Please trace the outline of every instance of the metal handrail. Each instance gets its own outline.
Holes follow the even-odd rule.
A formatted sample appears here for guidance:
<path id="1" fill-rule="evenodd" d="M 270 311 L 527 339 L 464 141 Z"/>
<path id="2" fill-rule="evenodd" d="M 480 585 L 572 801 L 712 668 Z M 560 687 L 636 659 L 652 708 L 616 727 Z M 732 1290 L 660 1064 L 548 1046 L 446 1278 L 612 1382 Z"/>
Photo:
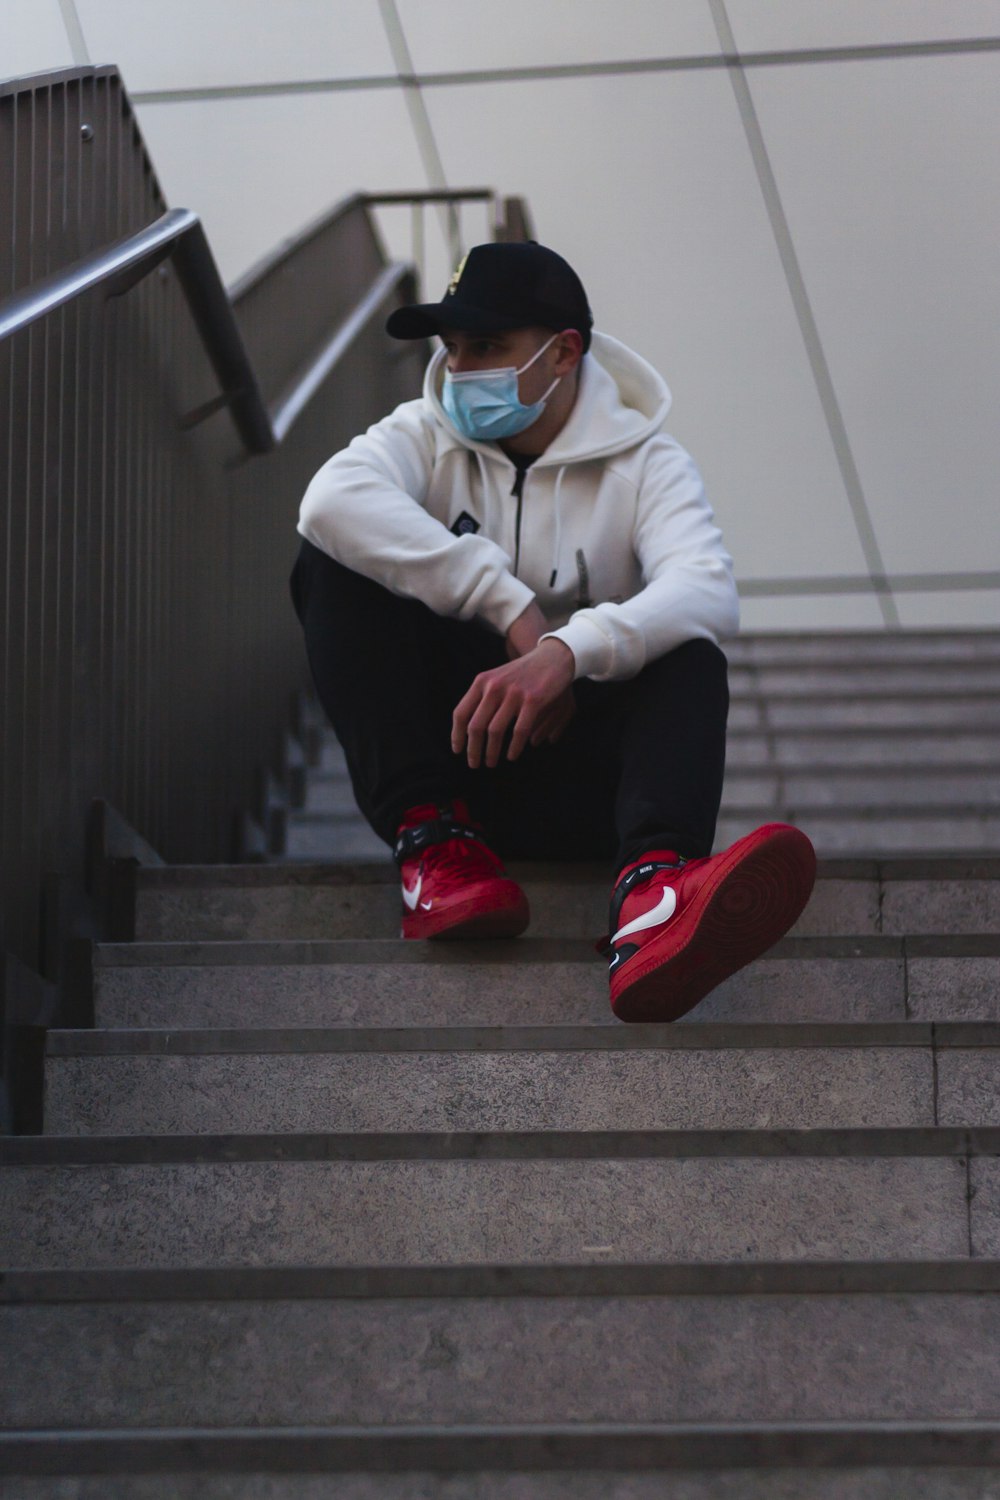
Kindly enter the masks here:
<path id="1" fill-rule="evenodd" d="M 270 417 L 275 444 L 280 443 L 339 360 L 390 295 L 412 272 L 408 264 L 398 263 L 389 267 L 376 278 L 366 293 L 292 385 L 271 408 Z"/>
<path id="2" fill-rule="evenodd" d="M 205 349 L 221 386 L 222 397 L 216 405 L 227 405 L 247 451 L 264 454 L 276 448 L 337 361 L 392 292 L 412 270 L 407 264 L 394 264 L 376 278 L 368 292 L 332 334 L 290 389 L 269 409 L 265 403 L 225 287 L 198 215 L 186 209 L 170 210 L 138 233 L 115 242 L 0 302 L 0 342 L 94 289 L 104 287 L 108 298 L 124 294 L 170 256 Z"/>
<path id="3" fill-rule="evenodd" d="M 456 206 L 468 203 L 484 203 L 490 205 L 491 235 L 497 241 L 534 239 L 534 230 L 526 204 L 520 197 L 501 197 L 494 188 L 481 187 L 466 189 L 433 189 L 429 190 L 367 193 L 358 196 L 369 207 L 388 207 L 409 205 L 412 213 L 412 257 L 423 281 L 424 261 L 424 209 L 435 205 L 449 209 L 446 233 L 453 262 L 457 264 L 461 251 L 458 220 L 454 213 Z"/>
<path id="4" fill-rule="evenodd" d="M 227 292 L 198 214 L 175 208 L 136 234 L 115 242 L 0 302 L 0 342 L 96 288 L 104 287 L 108 298 L 123 295 L 170 256 L 221 390 L 220 398 L 208 403 L 193 416 L 195 420 L 227 405 L 247 452 L 261 454 L 276 449 L 343 354 L 397 287 L 415 271 L 412 265 L 397 262 L 381 273 L 299 376 L 270 409 L 266 405 Z M 493 202 L 496 235 L 503 233 L 497 193 L 488 188 L 357 194 L 350 200 L 375 207 L 410 203 L 416 216 L 429 203 Z M 414 239 L 422 244 L 422 233 L 415 222 Z M 505 200 L 505 212 L 520 200 Z M 316 226 L 329 222 L 328 214 Z"/>
<path id="5" fill-rule="evenodd" d="M 364 203 L 374 206 L 421 204 L 445 204 L 469 202 L 493 202 L 497 197 L 496 190 L 489 188 L 475 188 L 471 189 L 437 189 L 431 190 L 364 193 L 358 195 Z"/>
<path id="6" fill-rule="evenodd" d="M 70 302 L 93 287 L 110 282 L 109 295 L 126 290 L 168 254 L 174 241 L 198 222 L 197 216 L 186 210 L 173 210 L 133 236 L 104 248 L 10 296 L 0 306 L 0 341 Z"/>

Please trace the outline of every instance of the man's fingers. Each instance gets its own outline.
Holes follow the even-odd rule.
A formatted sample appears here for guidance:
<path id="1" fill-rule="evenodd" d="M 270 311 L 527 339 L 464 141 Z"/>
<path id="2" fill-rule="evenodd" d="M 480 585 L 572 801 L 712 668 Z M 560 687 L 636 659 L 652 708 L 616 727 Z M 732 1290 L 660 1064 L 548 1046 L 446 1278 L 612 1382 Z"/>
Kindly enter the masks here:
<path id="1" fill-rule="evenodd" d="M 477 677 L 457 705 L 453 713 L 451 740 L 451 746 L 454 753 L 459 754 L 465 749 L 472 720 L 482 704 L 487 685 L 482 677 Z"/>
<path id="2" fill-rule="evenodd" d="M 481 762 L 487 727 L 488 719 L 484 721 L 481 716 L 483 705 L 482 701 L 469 719 L 466 727 L 465 746 L 468 763 L 470 767 L 475 768 L 479 766 Z"/>
<path id="3" fill-rule="evenodd" d="M 549 705 L 538 717 L 530 736 L 530 743 L 534 748 L 546 744 L 555 744 L 566 731 L 575 713 L 575 701 L 570 693 Z"/>
<path id="4" fill-rule="evenodd" d="M 460 755 L 465 749 L 470 767 L 477 768 L 481 762 L 483 745 L 487 728 L 493 711 L 487 702 L 491 685 L 484 675 L 476 678 L 455 709 L 453 715 L 451 742 L 453 752 Z"/>
<path id="5" fill-rule="evenodd" d="M 519 758 L 529 740 L 529 730 L 519 726 L 515 728 L 507 754 L 508 760 L 515 761 Z"/>
<path id="6" fill-rule="evenodd" d="M 539 723 L 539 704 L 530 698 L 524 701 L 517 718 L 507 754 L 508 759 L 512 761 L 517 760 L 531 739 L 532 735 Z"/>
<path id="7" fill-rule="evenodd" d="M 552 743 L 559 738 L 573 714 L 574 703 L 567 688 L 552 695 L 552 668 L 548 661 L 542 666 L 533 654 L 478 676 L 454 710 L 451 742 L 454 753 L 465 752 L 469 766 L 475 769 L 484 763 L 494 769 L 501 759 L 506 735 L 513 729 L 507 753 L 508 759 L 517 760 L 528 744 Z"/>
<path id="8" fill-rule="evenodd" d="M 486 743 L 486 765 L 492 769 L 499 763 L 508 729 L 519 713 L 519 701 L 512 695 L 508 695 L 500 703 L 488 725 Z"/>
<path id="9" fill-rule="evenodd" d="M 486 684 L 479 703 L 467 724 L 467 752 L 469 766 L 476 769 L 482 762 L 485 747 L 485 764 L 492 768 L 498 764 L 507 730 L 519 711 L 520 696 L 497 682 Z"/>

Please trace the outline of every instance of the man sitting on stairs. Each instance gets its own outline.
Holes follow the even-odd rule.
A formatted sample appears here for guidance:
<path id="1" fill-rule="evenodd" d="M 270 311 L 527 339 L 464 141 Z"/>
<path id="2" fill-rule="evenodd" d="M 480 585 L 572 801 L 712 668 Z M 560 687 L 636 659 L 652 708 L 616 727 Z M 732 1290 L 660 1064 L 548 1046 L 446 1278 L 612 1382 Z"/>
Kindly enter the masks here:
<path id="1" fill-rule="evenodd" d="M 609 946 L 612 1008 L 625 1021 L 668 1021 L 684 1014 L 721 980 L 768 949 L 795 921 L 811 893 L 816 860 L 806 835 L 786 825 L 768 824 L 710 858 L 722 788 L 728 696 L 726 659 L 716 642 L 738 628 L 738 606 L 730 561 L 691 457 L 661 430 L 672 398 L 660 375 L 622 344 L 593 330 L 586 294 L 574 270 L 554 251 L 531 242 L 482 244 L 468 252 L 439 303 L 396 308 L 385 327 L 396 339 L 440 338 L 419 399 L 404 403 L 323 465 L 306 491 L 298 527 L 304 540 L 291 583 L 319 696 L 343 747 L 359 807 L 400 864 L 406 938 L 507 937 L 526 929 L 529 905 L 498 857 L 552 860 L 614 859 Z"/>

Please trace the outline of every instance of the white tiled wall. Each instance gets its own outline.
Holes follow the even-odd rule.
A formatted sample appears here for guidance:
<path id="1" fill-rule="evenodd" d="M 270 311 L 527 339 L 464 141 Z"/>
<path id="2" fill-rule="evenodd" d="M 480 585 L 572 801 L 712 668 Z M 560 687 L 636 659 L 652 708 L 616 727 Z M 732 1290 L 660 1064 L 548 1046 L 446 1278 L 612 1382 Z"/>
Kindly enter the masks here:
<path id="1" fill-rule="evenodd" d="M 419 153 L 400 90 L 189 101 L 139 106 L 141 125 L 169 203 L 199 211 L 225 277 L 231 281 L 284 238 L 359 187 L 385 191 L 404 190 L 424 181 Z M 358 181 L 356 156 L 349 144 L 365 137 L 365 179 Z"/>
<path id="2" fill-rule="evenodd" d="M 58 0 L 0 0 L 0 79 L 49 71 L 73 65 L 74 56 Z"/>
<path id="3" fill-rule="evenodd" d="M 744 598 L 741 602 L 741 627 L 744 631 L 765 630 L 877 630 L 883 627 L 883 617 L 877 602 L 870 596 L 851 594 L 847 595 L 821 595 L 811 598 L 796 596 L 784 598 Z"/>
<path id="4" fill-rule="evenodd" d="M 428 90 L 427 103 L 450 181 L 466 179 L 477 164 L 489 179 L 510 181 L 516 172 L 536 212 L 539 236 L 566 255 L 585 279 L 598 327 L 629 344 L 662 371 L 675 397 L 668 430 L 691 450 L 699 464 L 731 550 L 744 576 L 863 572 L 863 557 L 851 517 L 727 78 L 719 71 L 513 83 Z M 553 122 L 544 149 L 534 146 L 543 119 Z"/>
<path id="5" fill-rule="evenodd" d="M 864 574 L 864 554 L 844 479 L 845 446 L 889 574 L 1000 570 L 1000 425 L 996 415 L 1000 313 L 999 50 L 748 66 L 745 77 L 768 162 L 762 169 L 726 69 L 701 65 L 721 50 L 715 20 L 724 9 L 738 47 L 747 53 L 1000 39 L 1000 0 L 502 0 L 43 0 L 0 0 L 0 76 L 53 69 L 75 60 L 67 19 L 77 18 L 88 58 L 120 65 L 170 202 L 199 210 L 228 280 L 349 191 L 436 186 L 439 163 L 450 186 L 484 185 L 527 196 L 541 237 L 578 265 L 602 328 L 629 342 L 661 369 L 675 393 L 669 429 L 694 452 L 744 579 Z M 871 595 L 747 599 L 746 626 L 878 627 L 884 617 Z M 904 626 L 1000 624 L 1000 592 L 900 593 L 895 603 Z M 813 321 L 847 439 L 837 453 L 806 346 L 803 321 Z M 438 212 L 425 214 L 427 295 L 439 296 L 451 266 Z M 399 30 L 423 88 L 418 109 L 399 83 L 391 35 Z M 410 255 L 410 214 L 393 209 L 380 218 L 392 254 Z M 558 69 L 638 63 L 676 58 L 678 67 L 565 77 Z M 797 299 L 773 229 L 786 222 L 807 308 Z M 271 85 L 299 91 L 171 98 L 178 91 L 267 89 Z M 481 208 L 463 213 L 467 243 L 488 232 Z M 464 70 L 492 75 L 474 83 L 440 81 Z M 777 195 L 766 204 L 760 177 L 771 170 Z M 503 75 L 524 68 L 550 71 L 531 80 Z"/>
<path id="6" fill-rule="evenodd" d="M 951 41 L 1000 35 L 1000 0 L 725 0 L 736 43 L 742 52 Z"/>
<path id="7" fill-rule="evenodd" d="M 419 73 L 533 67 L 718 53 L 719 43 L 708 7 L 703 0 L 629 0 L 623 4 L 600 0 L 504 0 L 500 3 L 472 0 L 396 0 L 397 10 L 407 38 L 414 65 Z"/>
<path id="8" fill-rule="evenodd" d="M 997 56 L 974 55 L 763 69 L 751 76 L 751 88 L 887 568 L 891 573 L 1000 567 L 1000 417 L 1000 155 Z"/>
<path id="9" fill-rule="evenodd" d="M 93 61 L 117 62 L 132 92 L 348 78 L 390 74 L 394 71 L 387 38 L 372 0 L 74 0 Z"/>

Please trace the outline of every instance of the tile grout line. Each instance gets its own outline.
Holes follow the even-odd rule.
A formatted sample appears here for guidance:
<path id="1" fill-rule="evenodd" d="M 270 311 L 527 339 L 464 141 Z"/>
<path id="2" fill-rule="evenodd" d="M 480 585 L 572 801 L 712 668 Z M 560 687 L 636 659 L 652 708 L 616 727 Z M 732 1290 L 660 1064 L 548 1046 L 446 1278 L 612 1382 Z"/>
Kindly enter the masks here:
<path id="1" fill-rule="evenodd" d="M 398 84 L 402 87 L 412 127 L 430 186 L 436 190 L 446 190 L 448 185 L 444 166 L 419 79 L 416 75 L 396 0 L 379 0 L 379 8 L 385 32 L 397 71 Z M 439 208 L 452 263 L 456 261 L 461 251 L 461 241 L 458 211 L 454 204 L 444 204 Z"/>
<path id="2" fill-rule="evenodd" d="M 868 571 L 887 628 L 898 629 L 901 623 L 872 521 L 840 405 L 773 170 L 745 72 L 742 67 L 724 0 L 708 0 L 723 53 L 734 60 L 727 68 L 755 170 L 825 420 Z"/>
<path id="3" fill-rule="evenodd" d="M 719 53 L 559 64 L 409 73 L 403 77 L 423 89 L 528 82 L 556 82 L 591 78 L 622 77 L 691 72 L 715 72 L 737 63 L 744 71 L 772 67 L 802 66 L 960 56 L 986 55 L 1000 51 L 1000 37 L 982 37 L 956 40 L 773 50 L 730 55 Z M 331 77 L 215 86 L 166 88 L 129 91 L 133 102 L 140 104 L 164 104 L 398 88 L 399 76 L 390 74 Z M 72 4 L 74 0 L 59 0 L 62 5 Z"/>
<path id="4" fill-rule="evenodd" d="M 815 597 L 868 593 L 873 583 L 868 575 L 830 575 L 826 576 L 797 576 L 762 578 L 739 578 L 737 582 L 742 598 Z M 1000 587 L 1000 573 L 967 570 L 953 573 L 895 574 L 886 575 L 886 584 L 894 593 L 925 593 L 990 590 Z"/>
<path id="5" fill-rule="evenodd" d="M 58 0 L 75 66 L 88 66 L 92 64 L 76 4 L 76 0 Z"/>

